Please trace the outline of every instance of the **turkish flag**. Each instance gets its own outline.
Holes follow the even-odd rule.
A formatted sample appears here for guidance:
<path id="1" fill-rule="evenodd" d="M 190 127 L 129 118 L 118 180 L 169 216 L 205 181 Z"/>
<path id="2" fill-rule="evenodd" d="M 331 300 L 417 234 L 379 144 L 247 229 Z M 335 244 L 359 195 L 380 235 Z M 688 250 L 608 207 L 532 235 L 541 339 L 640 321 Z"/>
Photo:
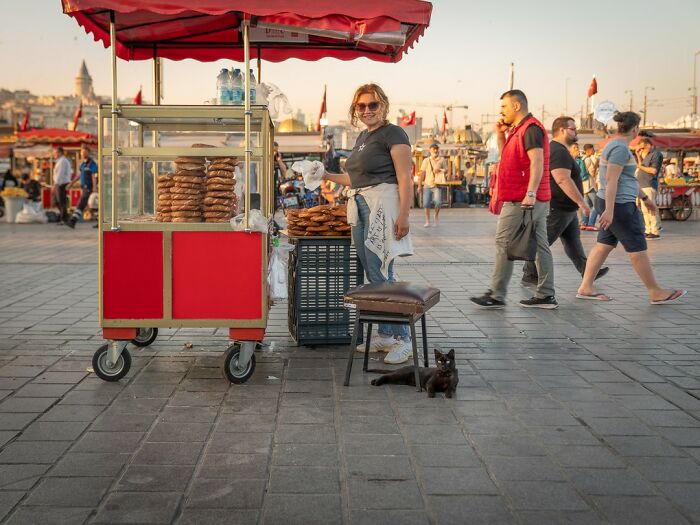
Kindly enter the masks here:
<path id="1" fill-rule="evenodd" d="M 588 89 L 588 96 L 589 98 L 596 94 L 597 94 L 598 90 L 597 80 L 596 80 L 595 76 L 594 76 Z"/>
<path id="2" fill-rule="evenodd" d="M 326 98 L 327 93 L 327 89 L 325 85 L 324 86 L 324 92 L 321 106 L 316 124 L 316 131 L 319 132 L 321 131 L 321 119 L 323 118 L 327 111 Z"/>
<path id="3" fill-rule="evenodd" d="M 440 127 L 440 134 L 443 135 L 446 133 L 447 126 L 448 122 L 445 109 L 444 111 L 443 109 L 443 115 Z"/>
<path id="4" fill-rule="evenodd" d="M 79 119 L 81 118 L 82 114 L 82 109 L 83 105 L 81 100 L 77 109 L 74 115 L 72 125 L 72 129 L 74 132 L 77 128 Z"/>
<path id="5" fill-rule="evenodd" d="M 416 124 L 416 112 L 414 111 L 409 114 L 403 116 L 400 120 L 400 126 L 404 127 L 411 126 Z"/>
<path id="6" fill-rule="evenodd" d="M 27 131 L 30 113 L 30 109 L 28 108 L 23 119 L 20 127 L 20 131 Z"/>
<path id="7" fill-rule="evenodd" d="M 142 89 L 141 87 L 133 100 L 133 104 L 138 105 L 142 105 Z"/>

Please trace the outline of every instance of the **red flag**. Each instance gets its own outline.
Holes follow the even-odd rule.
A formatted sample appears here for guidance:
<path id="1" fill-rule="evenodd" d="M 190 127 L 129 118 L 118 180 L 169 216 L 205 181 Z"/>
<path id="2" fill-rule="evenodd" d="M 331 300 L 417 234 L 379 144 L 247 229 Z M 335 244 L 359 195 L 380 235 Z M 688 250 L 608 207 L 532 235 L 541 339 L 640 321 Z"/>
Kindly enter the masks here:
<path id="1" fill-rule="evenodd" d="M 326 87 L 324 84 L 324 92 L 321 106 L 316 124 L 316 131 L 319 132 L 321 131 L 321 120 L 327 112 L 326 97 L 327 92 L 326 91 Z"/>
<path id="2" fill-rule="evenodd" d="M 440 127 L 440 134 L 443 135 L 446 133 L 447 126 L 448 122 L 446 114 L 446 110 L 443 110 L 443 115 Z"/>
<path id="3" fill-rule="evenodd" d="M 591 82 L 591 83 L 588 89 L 588 96 L 589 98 L 598 93 L 598 89 L 597 81 L 594 75 Z"/>
<path id="4" fill-rule="evenodd" d="M 142 89 L 141 87 L 133 100 L 133 104 L 137 105 L 141 105 L 142 103 Z"/>
<path id="5" fill-rule="evenodd" d="M 415 125 L 416 123 L 416 112 L 414 111 L 409 114 L 403 116 L 400 120 L 400 126 L 404 127 L 409 126 Z"/>
<path id="6" fill-rule="evenodd" d="M 20 127 L 20 131 L 27 131 L 30 113 L 30 109 L 28 108 L 23 119 Z"/>
<path id="7" fill-rule="evenodd" d="M 72 129 L 74 132 L 77 128 L 79 119 L 82 115 L 82 109 L 83 105 L 81 100 L 77 109 L 74 115 L 72 125 Z"/>

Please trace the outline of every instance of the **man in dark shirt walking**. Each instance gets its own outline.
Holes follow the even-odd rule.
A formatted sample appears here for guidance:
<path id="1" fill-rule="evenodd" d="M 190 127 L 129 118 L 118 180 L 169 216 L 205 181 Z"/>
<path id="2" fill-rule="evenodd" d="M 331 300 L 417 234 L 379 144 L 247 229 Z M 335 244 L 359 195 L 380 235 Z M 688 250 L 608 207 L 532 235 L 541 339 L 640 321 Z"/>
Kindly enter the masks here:
<path id="1" fill-rule="evenodd" d="M 577 213 L 580 207 L 585 217 L 591 212 L 583 196 L 583 186 L 580 166 L 568 150 L 577 140 L 577 131 L 575 122 L 571 117 L 562 116 L 555 119 L 552 126 L 553 139 L 550 143 L 550 185 L 552 195 L 547 223 L 547 238 L 550 246 L 560 238 L 565 252 L 581 275 L 584 273 L 587 259 L 580 238 L 580 230 Z M 524 265 L 522 284 L 526 286 L 536 285 L 538 281 L 537 268 L 533 262 L 528 262 Z M 606 266 L 598 272 L 597 279 L 609 271 Z"/>
<path id="2" fill-rule="evenodd" d="M 76 223 L 81 219 L 88 202 L 90 196 L 96 186 L 96 180 L 98 169 L 97 164 L 90 155 L 90 151 L 87 145 L 81 146 L 81 163 L 79 168 L 80 174 L 81 198 L 78 205 L 67 223 L 71 228 L 75 228 Z"/>

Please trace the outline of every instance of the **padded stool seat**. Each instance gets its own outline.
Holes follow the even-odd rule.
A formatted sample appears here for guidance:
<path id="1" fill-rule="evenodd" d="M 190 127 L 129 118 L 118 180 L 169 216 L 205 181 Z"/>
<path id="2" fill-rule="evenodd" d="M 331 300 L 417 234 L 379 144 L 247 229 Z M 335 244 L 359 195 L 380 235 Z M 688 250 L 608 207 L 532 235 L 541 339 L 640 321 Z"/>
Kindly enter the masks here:
<path id="1" fill-rule="evenodd" d="M 433 287 L 402 282 L 368 283 L 349 290 L 344 296 L 344 302 L 346 306 L 356 309 L 356 316 L 346 370 L 345 386 L 348 386 L 361 323 L 368 323 L 368 328 L 364 355 L 363 372 L 368 369 L 369 350 L 373 323 L 406 324 L 410 326 L 413 351 L 413 357 L 417 390 L 420 391 L 418 354 L 416 342 L 415 322 L 421 320 L 424 366 L 428 367 L 427 333 L 425 315 L 440 299 L 440 290 Z"/>

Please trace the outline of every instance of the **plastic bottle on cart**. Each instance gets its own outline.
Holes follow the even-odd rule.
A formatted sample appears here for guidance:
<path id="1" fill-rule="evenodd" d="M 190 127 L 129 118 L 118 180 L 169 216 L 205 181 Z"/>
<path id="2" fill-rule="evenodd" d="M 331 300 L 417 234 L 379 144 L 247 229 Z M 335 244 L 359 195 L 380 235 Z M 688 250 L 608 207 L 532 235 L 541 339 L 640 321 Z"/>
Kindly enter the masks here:
<path id="1" fill-rule="evenodd" d="M 255 76 L 252 69 L 249 71 L 250 85 L 250 104 L 252 105 L 257 103 L 257 95 L 256 97 L 258 87 L 256 81 Z"/>
<path id="2" fill-rule="evenodd" d="M 232 104 L 237 105 L 242 105 L 244 101 L 244 91 L 243 80 L 240 69 L 237 68 L 232 70 L 231 74 L 232 78 L 232 85 L 231 96 Z"/>
<path id="3" fill-rule="evenodd" d="M 217 76 L 217 104 L 222 105 L 230 104 L 231 98 L 231 78 L 229 73 L 227 69 L 223 68 Z"/>

